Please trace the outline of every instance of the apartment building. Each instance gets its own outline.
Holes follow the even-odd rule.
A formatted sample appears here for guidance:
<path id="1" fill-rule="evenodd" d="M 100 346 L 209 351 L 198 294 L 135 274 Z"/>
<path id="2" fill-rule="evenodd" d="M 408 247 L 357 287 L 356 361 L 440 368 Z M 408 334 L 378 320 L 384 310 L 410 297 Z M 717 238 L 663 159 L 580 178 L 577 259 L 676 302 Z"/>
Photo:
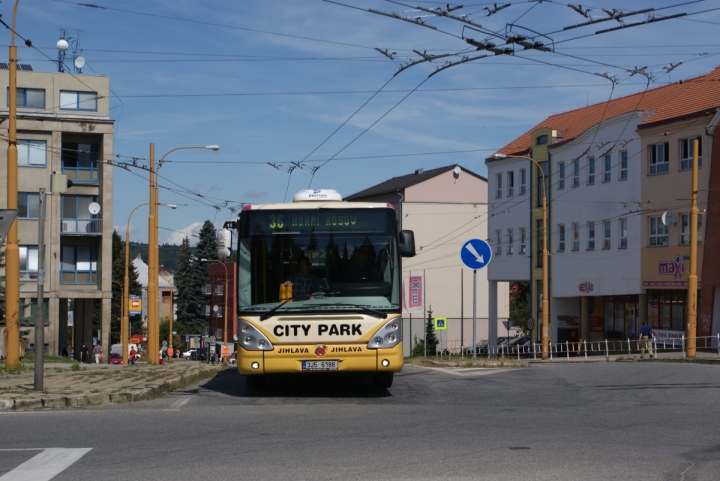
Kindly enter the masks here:
<path id="1" fill-rule="evenodd" d="M 44 188 L 50 194 L 52 173 L 63 174 L 73 183 L 64 194 L 47 196 L 45 215 L 45 268 L 46 276 L 44 297 L 46 318 L 45 348 L 49 354 L 58 355 L 64 348 L 75 346 L 76 357 L 82 344 L 91 347 L 94 339 L 101 341 L 107 358 L 109 354 L 111 284 L 111 255 L 113 172 L 110 162 L 113 152 L 113 122 L 109 113 L 109 77 L 80 74 L 33 72 L 30 66 L 19 66 L 17 78 L 18 200 L 18 233 L 20 248 L 20 284 L 21 302 L 26 305 L 25 316 L 30 322 L 21 325 L 21 334 L 29 347 L 33 342 L 33 316 L 37 302 L 39 198 L 39 189 Z M 0 150 L 0 188 L 7 192 L 7 149 Z M 6 101 L 0 111 L 0 137 L 6 140 L 8 136 L 8 110 Z M 8 75 L 0 75 L 0 89 L 8 92 Z M 92 213 L 89 206 L 94 203 L 99 204 L 100 211 Z M 0 205 L 6 208 L 6 195 L 0 197 Z M 93 323 L 94 316 L 99 322 L 94 330 Z"/>

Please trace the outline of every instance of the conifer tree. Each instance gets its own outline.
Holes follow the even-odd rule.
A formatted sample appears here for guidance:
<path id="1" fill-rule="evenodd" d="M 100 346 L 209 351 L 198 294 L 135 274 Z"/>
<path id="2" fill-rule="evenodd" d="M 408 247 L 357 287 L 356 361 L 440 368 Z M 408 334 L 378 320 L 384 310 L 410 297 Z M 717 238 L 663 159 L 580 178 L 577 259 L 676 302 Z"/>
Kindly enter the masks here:
<path id="1" fill-rule="evenodd" d="M 201 307 L 206 304 L 206 299 L 202 291 L 203 286 L 208 283 L 207 268 L 207 263 L 200 262 L 198 258 L 193 254 L 189 244 L 189 240 L 186 236 L 182 242 L 179 254 L 178 266 L 175 278 L 178 294 L 176 306 L 177 322 L 183 326 L 186 333 L 191 334 L 198 334 L 207 323 Z M 175 330 L 180 332 L 179 328 Z"/>

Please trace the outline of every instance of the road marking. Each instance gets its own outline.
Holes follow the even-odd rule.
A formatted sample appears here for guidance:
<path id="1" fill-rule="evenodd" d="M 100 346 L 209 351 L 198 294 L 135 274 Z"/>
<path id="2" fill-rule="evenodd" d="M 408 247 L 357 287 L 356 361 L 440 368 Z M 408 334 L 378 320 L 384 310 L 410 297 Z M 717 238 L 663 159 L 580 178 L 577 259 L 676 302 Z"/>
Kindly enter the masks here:
<path id="1" fill-rule="evenodd" d="M 25 481 L 29 480 L 38 481 L 49 481 L 81 458 L 93 448 L 78 448 L 74 449 L 52 448 L 48 448 L 4 475 L 0 477 L 0 481 Z"/>
<path id="2" fill-rule="evenodd" d="M 185 397 L 173 403 L 170 408 L 161 410 L 166 412 L 171 411 L 177 411 L 186 404 L 188 403 L 191 398 L 189 397 Z"/>
<path id="3" fill-rule="evenodd" d="M 449 374 L 460 376 L 479 376 L 493 374 L 501 372 L 511 370 L 507 368 L 439 368 L 423 366 L 418 366 L 424 369 L 438 371 Z"/>

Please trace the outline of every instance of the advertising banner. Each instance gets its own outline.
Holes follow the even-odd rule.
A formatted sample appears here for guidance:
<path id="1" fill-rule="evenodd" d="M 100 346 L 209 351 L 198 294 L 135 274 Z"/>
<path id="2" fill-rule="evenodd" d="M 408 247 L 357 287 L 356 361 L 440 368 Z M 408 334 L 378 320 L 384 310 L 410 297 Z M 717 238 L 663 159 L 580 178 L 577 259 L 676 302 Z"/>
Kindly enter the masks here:
<path id="1" fill-rule="evenodd" d="M 403 279 L 403 314 L 423 313 L 423 276 L 410 276 L 407 280 Z"/>
<path id="2" fill-rule="evenodd" d="M 654 336 L 656 344 L 659 346 L 672 347 L 678 348 L 682 347 L 682 338 L 685 332 L 681 331 L 664 330 L 652 329 L 652 335 Z"/>

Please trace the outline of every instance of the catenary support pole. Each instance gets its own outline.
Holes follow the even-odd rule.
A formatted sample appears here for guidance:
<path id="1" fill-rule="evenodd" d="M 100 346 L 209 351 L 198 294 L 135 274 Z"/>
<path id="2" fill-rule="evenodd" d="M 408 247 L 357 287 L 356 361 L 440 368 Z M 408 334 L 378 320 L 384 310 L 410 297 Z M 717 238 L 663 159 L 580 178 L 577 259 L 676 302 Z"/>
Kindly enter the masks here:
<path id="1" fill-rule="evenodd" d="M 34 335 L 35 345 L 34 376 L 34 391 L 42 391 L 44 378 L 44 325 L 45 315 L 44 304 L 45 256 L 44 241 L 46 192 L 45 188 L 39 188 L 39 197 L 38 244 L 38 266 L 37 289 L 37 298 L 35 320 L 35 331 Z"/>
<path id="2" fill-rule="evenodd" d="M 697 199 L 698 185 L 698 157 L 699 143 L 696 138 L 693 142 L 692 173 L 692 186 L 690 220 L 690 260 L 688 280 L 688 306 L 687 343 L 687 358 L 696 358 L 697 334 L 697 286 L 698 282 L 697 273 L 697 237 L 698 215 Z"/>

